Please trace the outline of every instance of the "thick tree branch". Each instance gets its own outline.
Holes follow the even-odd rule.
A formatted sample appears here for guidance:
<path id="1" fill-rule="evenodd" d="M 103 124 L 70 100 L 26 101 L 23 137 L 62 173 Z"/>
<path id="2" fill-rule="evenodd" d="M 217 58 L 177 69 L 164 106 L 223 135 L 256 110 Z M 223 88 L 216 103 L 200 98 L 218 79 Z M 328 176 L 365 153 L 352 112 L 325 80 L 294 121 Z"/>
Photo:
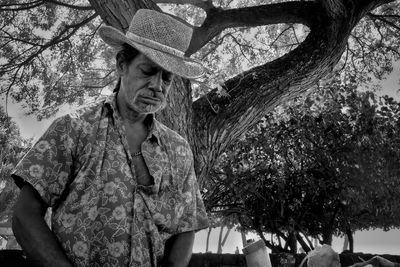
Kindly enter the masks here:
<path id="1" fill-rule="evenodd" d="M 43 2 L 51 3 L 54 4 L 66 7 L 73 9 L 80 10 L 93 10 L 93 7 L 91 6 L 80 6 L 68 4 L 60 1 L 52 0 L 43 0 Z"/>
<path id="2" fill-rule="evenodd" d="M 196 155 L 205 155 L 197 164 L 203 166 L 200 176 L 208 174 L 207 167 L 213 164 L 210 159 L 215 158 L 230 144 L 244 133 L 270 111 L 280 104 L 288 101 L 318 84 L 319 80 L 327 76 L 340 59 L 347 46 L 347 41 L 353 28 L 364 15 L 369 11 L 353 4 L 346 5 L 347 10 L 343 13 L 352 15 L 338 18 L 332 18 L 332 14 L 327 11 L 326 7 L 308 6 L 314 2 L 305 2 L 308 10 L 305 14 L 313 14 L 316 21 L 312 21 L 310 27 L 311 31 L 304 42 L 291 52 L 272 62 L 254 68 L 240 75 L 225 82 L 224 88 L 228 91 L 229 97 L 218 95 L 217 90 L 208 93 L 207 98 L 215 108 L 219 110 L 218 114 L 213 113 L 205 97 L 198 99 L 194 104 L 197 139 L 196 148 L 205 152 L 197 151 Z M 365 1 L 361 5 L 365 8 L 376 7 L 377 3 L 381 3 L 386 1 L 373 0 Z M 303 9 L 297 5 L 298 10 Z M 296 4 L 301 5 L 301 1 Z"/>
<path id="3" fill-rule="evenodd" d="M 226 10 L 218 9 L 216 8 L 209 10 L 206 19 L 201 27 L 195 27 L 191 43 L 186 54 L 190 55 L 196 52 L 213 38 L 222 32 L 224 29 L 238 27 L 252 27 L 275 24 L 282 23 L 301 23 L 309 26 L 312 23 L 315 6 L 313 2 L 286 2 L 283 3 L 234 9 Z"/>
<path id="4" fill-rule="evenodd" d="M 39 1 L 32 1 L 32 2 L 17 4 L 19 3 L 13 4 L 0 4 L 0 12 L 3 11 L 21 11 L 35 8 L 43 4 L 44 2 L 41 0 L 37 0 Z"/>
<path id="5" fill-rule="evenodd" d="M 211 9 L 215 7 L 214 6 L 211 0 L 169 0 L 154 0 L 154 2 L 158 4 L 162 3 L 169 4 L 186 4 L 195 6 L 200 8 L 207 12 Z"/>
<path id="6" fill-rule="evenodd" d="M 397 30 L 400 31 L 400 27 L 395 24 L 392 22 L 386 19 L 386 17 L 390 17 L 388 16 L 383 16 L 374 14 L 370 12 L 369 11 L 368 16 L 373 19 L 379 20 L 387 24 Z M 400 18 L 400 16 L 396 16 L 394 17 Z"/>
<path id="7" fill-rule="evenodd" d="M 334 18 L 343 16 L 347 15 L 347 11 L 345 4 L 343 0 L 320 0 L 318 1 L 325 10 L 327 15 L 330 17 L 334 17 Z"/>
<path id="8" fill-rule="evenodd" d="M 35 8 L 41 5 L 48 3 L 54 4 L 65 7 L 78 10 L 84 10 L 88 11 L 89 10 L 93 10 L 93 6 L 80 6 L 68 4 L 60 1 L 52 0 L 36 0 L 38 1 L 34 1 L 26 3 L 5 4 L 0 4 L 0 12 L 3 11 L 21 11 Z"/>
<path id="9" fill-rule="evenodd" d="M 396 0 L 367 0 L 369 1 L 361 0 L 352 0 L 351 2 L 355 3 L 354 4 L 354 8 L 357 10 L 361 11 L 363 13 L 359 14 L 359 15 L 363 16 L 370 11 L 378 7 L 388 3 L 394 2 Z"/>
<path id="10" fill-rule="evenodd" d="M 151 0 L 122 1 L 117 2 L 105 0 L 89 0 L 91 5 L 97 12 L 101 17 L 106 24 L 114 27 L 124 32 L 128 29 L 130 23 L 133 16 L 138 9 L 153 9 L 158 11 L 162 10 Z"/>

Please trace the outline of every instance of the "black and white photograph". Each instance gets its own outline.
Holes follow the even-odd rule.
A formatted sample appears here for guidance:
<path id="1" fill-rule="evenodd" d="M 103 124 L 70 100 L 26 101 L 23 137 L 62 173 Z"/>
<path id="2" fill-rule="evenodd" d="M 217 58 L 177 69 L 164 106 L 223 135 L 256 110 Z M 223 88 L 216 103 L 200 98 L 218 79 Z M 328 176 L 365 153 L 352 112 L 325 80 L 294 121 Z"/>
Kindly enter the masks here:
<path id="1" fill-rule="evenodd" d="M 316 267 L 400 267 L 400 0 L 0 0 L 0 267 Z"/>

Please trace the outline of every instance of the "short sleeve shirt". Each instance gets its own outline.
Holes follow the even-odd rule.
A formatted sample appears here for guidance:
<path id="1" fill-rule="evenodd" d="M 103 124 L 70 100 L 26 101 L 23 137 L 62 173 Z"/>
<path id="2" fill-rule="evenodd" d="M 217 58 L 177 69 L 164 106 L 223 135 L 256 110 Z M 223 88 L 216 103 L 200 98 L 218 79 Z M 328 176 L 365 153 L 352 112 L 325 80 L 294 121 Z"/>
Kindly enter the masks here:
<path id="1" fill-rule="evenodd" d="M 13 173 L 15 181 L 22 179 L 31 184 L 39 193 L 42 198 L 52 209 L 52 230 L 58 239 L 68 257 L 75 266 L 157 266 L 163 255 L 165 241 L 174 234 L 206 228 L 209 224 L 194 172 L 193 156 L 189 146 L 185 139 L 153 118 L 149 135 L 142 145 L 142 154 L 154 183 L 149 186 L 138 185 L 123 125 L 116 108 L 116 98 L 114 94 L 105 99 L 56 120 L 19 163 Z"/>

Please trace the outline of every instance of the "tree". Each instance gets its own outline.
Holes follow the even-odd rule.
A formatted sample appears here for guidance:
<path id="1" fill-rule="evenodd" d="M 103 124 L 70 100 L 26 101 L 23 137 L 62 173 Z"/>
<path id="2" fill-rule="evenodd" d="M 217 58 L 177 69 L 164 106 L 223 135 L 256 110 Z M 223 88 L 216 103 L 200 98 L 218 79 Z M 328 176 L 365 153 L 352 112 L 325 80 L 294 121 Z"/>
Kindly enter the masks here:
<path id="1" fill-rule="evenodd" d="M 10 218 L 12 207 L 16 199 L 18 189 L 12 181 L 10 176 L 11 172 L 26 151 L 26 149 L 29 145 L 29 140 L 25 140 L 20 136 L 18 127 L 4 111 L 0 106 L 0 222 L 6 221 Z"/>
<path id="2" fill-rule="evenodd" d="M 206 180 L 211 168 L 221 153 L 275 107 L 305 93 L 308 89 L 313 88 L 325 77 L 331 73 L 345 51 L 347 61 L 355 66 L 354 71 L 376 66 L 368 57 L 379 56 L 378 63 L 385 63 L 377 71 L 380 76 L 390 70 L 391 59 L 399 57 L 399 44 L 395 41 L 399 36 L 399 1 L 387 0 L 355 0 L 271 1 L 267 4 L 259 4 L 263 1 L 234 1 L 222 0 L 217 2 L 194 0 L 115 0 L 109 1 L 89 0 L 89 4 L 80 0 L 64 2 L 55 0 L 22 1 L 16 4 L 11 0 L 0 3 L 0 32 L 2 92 L 25 104 L 29 111 L 41 117 L 53 114 L 60 104 L 81 102 L 89 97 L 96 97 L 103 88 L 112 83 L 111 58 L 109 52 L 94 34 L 100 25 L 105 23 L 125 31 L 134 13 L 140 8 L 160 9 L 165 3 L 186 4 L 190 6 L 165 9 L 171 10 L 188 21 L 196 24 L 191 44 L 187 51 L 187 55 L 195 54 L 209 60 L 209 66 L 219 68 L 225 62 L 218 52 L 229 47 L 230 59 L 229 68 L 241 62 L 250 69 L 244 71 L 238 67 L 220 71 L 210 78 L 219 82 L 212 90 L 202 84 L 192 87 L 198 90 L 198 98 L 194 100 L 190 81 L 179 79 L 174 81 L 174 89 L 168 100 L 170 104 L 157 118 L 186 137 L 194 150 L 196 171 L 201 187 Z M 246 34 L 267 24 L 272 26 L 266 31 L 258 31 L 256 45 L 250 46 L 246 41 Z M 274 39 L 268 46 L 268 31 Z M 226 39 L 233 41 L 229 45 L 223 46 Z"/>
<path id="3" fill-rule="evenodd" d="M 399 226 L 398 198 L 400 197 L 399 164 L 400 104 L 386 96 L 379 99 L 375 94 L 369 91 L 359 92 L 354 79 L 350 76 L 344 79 L 337 78 L 326 88 L 321 87 L 305 98 L 301 98 L 260 121 L 258 125 L 246 134 L 243 138 L 224 153 L 207 184 L 205 198 L 209 210 L 223 216 L 235 214 L 242 228 L 258 233 L 272 250 L 297 252 L 297 242 L 308 252 L 313 246 L 307 236 L 318 238 L 320 242 L 330 244 L 333 235 L 347 234 L 351 244 L 353 231 L 375 228 L 383 228 L 388 229 Z M 265 235 L 266 231 L 277 237 L 275 242 L 266 240 Z"/>
<path id="4" fill-rule="evenodd" d="M 205 251 L 206 253 L 210 251 L 209 248 L 209 241 L 212 229 L 217 228 L 219 227 L 220 229 L 219 233 L 219 237 L 217 245 L 217 253 L 220 254 L 222 253 L 222 250 L 230 233 L 234 226 L 234 222 L 233 218 L 216 216 L 215 214 L 209 214 L 211 213 L 208 214 L 209 224 L 206 241 L 206 247 Z M 223 234 L 224 228 L 227 228 L 225 234 Z"/>

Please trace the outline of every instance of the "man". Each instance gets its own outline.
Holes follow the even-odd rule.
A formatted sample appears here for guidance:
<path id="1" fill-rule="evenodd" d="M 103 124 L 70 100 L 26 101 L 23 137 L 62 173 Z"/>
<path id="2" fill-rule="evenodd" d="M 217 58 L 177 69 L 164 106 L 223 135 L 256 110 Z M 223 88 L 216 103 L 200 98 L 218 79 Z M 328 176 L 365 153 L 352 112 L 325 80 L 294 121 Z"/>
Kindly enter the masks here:
<path id="1" fill-rule="evenodd" d="M 190 260 L 194 238 L 194 231 L 208 227 L 207 218 L 194 173 L 192 153 L 188 144 L 182 137 L 159 122 L 154 117 L 154 113 L 165 107 L 173 76 L 178 75 L 190 79 L 203 75 L 203 66 L 199 63 L 184 57 L 184 52 L 188 47 L 192 32 L 191 28 L 168 15 L 149 10 L 140 10 L 135 14 L 126 35 L 111 27 L 105 26 L 99 29 L 100 37 L 108 44 L 118 49 L 116 68 L 120 77 L 115 93 L 105 99 L 56 120 L 17 166 L 13 174 L 14 180 L 22 189 L 14 211 L 13 229 L 18 241 L 29 258 L 39 266 L 160 266 L 186 266 Z M 52 231 L 48 228 L 43 217 L 48 206 L 52 208 Z"/>

